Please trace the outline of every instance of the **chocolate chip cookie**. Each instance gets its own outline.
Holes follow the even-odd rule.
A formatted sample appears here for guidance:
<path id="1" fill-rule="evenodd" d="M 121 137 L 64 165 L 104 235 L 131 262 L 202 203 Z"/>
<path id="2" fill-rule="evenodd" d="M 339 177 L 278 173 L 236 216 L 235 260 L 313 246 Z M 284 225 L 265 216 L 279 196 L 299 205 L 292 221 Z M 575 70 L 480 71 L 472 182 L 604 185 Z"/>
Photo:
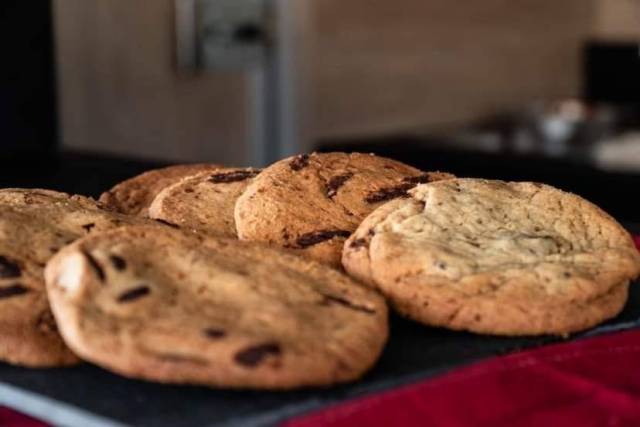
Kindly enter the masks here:
<path id="1" fill-rule="evenodd" d="M 185 178 L 161 191 L 157 196 L 149 208 L 149 217 L 158 219 L 184 227 L 212 232 L 223 236 L 233 237 L 237 236 L 234 218 L 234 209 L 236 201 L 252 180 L 261 170 L 252 168 L 221 168 L 211 172 L 206 172 Z"/>
<path id="2" fill-rule="evenodd" d="M 266 168 L 247 188 L 236 204 L 235 219 L 239 238 L 245 240 L 257 240 L 296 250 L 307 256 L 334 266 L 340 266 L 340 256 L 343 243 L 369 213 L 382 204 L 399 197 L 405 197 L 408 190 L 418 184 L 451 177 L 451 175 L 435 172 L 423 172 L 402 163 L 389 159 L 366 154 L 325 153 L 310 155 L 304 154 L 282 160 Z"/>
<path id="3" fill-rule="evenodd" d="M 279 389 L 332 384 L 356 379 L 375 363 L 387 338 L 387 309 L 382 297 L 333 269 L 277 249 L 231 239 L 192 234 L 165 227 L 159 230 L 137 225 L 87 237 L 65 248 L 48 263 L 45 275 L 52 308 L 65 341 L 80 357 L 123 375 L 163 382 L 199 384 L 220 387 Z"/>
<path id="4" fill-rule="evenodd" d="M 378 288 L 400 313 L 425 324 L 488 334 L 514 335 L 565 334 L 591 327 L 618 314 L 626 302 L 629 282 L 640 274 L 640 258 L 628 233 L 613 219 L 599 208 L 584 199 L 543 184 L 493 181 L 474 179 L 456 179 L 421 185 L 409 191 L 411 198 L 391 202 L 369 215 L 344 245 L 343 264 L 349 273 Z"/>
<path id="5" fill-rule="evenodd" d="M 161 190 L 185 177 L 206 171 L 213 171 L 221 166 L 211 164 L 187 164 L 183 165 L 175 165 L 159 169 L 151 170 L 122 182 L 116 185 L 111 189 L 101 195 L 99 202 L 106 208 L 123 214 L 146 217 L 148 208 L 156 196 Z"/>
<path id="6" fill-rule="evenodd" d="M 43 273 L 45 262 L 62 247 L 87 234 L 140 221 L 100 210 L 94 201 L 84 197 L 44 190 L 2 189 L 0 193 L 0 360 L 15 364 L 36 367 L 44 367 L 68 365 L 79 361 L 66 346 L 58 333 L 46 296 Z"/>

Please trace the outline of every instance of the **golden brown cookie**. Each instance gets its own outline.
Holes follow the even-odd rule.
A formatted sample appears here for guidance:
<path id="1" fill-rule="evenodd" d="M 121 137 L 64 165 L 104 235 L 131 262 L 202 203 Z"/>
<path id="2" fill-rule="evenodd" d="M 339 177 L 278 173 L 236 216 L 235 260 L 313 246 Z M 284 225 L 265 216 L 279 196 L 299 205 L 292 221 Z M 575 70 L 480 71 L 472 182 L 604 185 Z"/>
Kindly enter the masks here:
<path id="1" fill-rule="evenodd" d="M 475 179 L 457 179 L 421 185 L 410 191 L 411 198 L 394 201 L 381 207 L 368 216 L 344 246 L 343 265 L 350 274 L 379 289 L 399 312 L 424 324 L 482 333 L 508 335 L 566 334 L 591 327 L 618 314 L 626 302 L 629 281 L 640 274 L 640 257 L 629 235 L 614 219 L 586 200 L 546 185 L 534 183 L 513 183 Z"/>
<path id="2" fill-rule="evenodd" d="M 316 153 L 309 155 L 301 155 L 282 160 L 263 170 L 247 188 L 236 204 L 235 219 L 239 239 L 254 240 L 294 249 L 311 258 L 336 266 L 340 266 L 340 257 L 343 243 L 369 213 L 382 204 L 395 198 L 406 196 L 408 190 L 419 183 L 452 177 L 451 175 L 435 172 L 423 172 L 397 161 L 368 154 L 352 153 Z"/>
<path id="3" fill-rule="evenodd" d="M 151 170 L 122 182 L 116 185 L 111 189 L 100 196 L 99 202 L 106 208 L 123 214 L 146 217 L 148 208 L 156 196 L 161 190 L 185 177 L 196 174 L 200 172 L 213 171 L 221 166 L 210 164 L 186 164 L 184 165 L 175 165 L 159 169 Z"/>
<path id="4" fill-rule="evenodd" d="M 234 208 L 238 198 L 260 170 L 252 168 L 221 168 L 212 172 L 210 171 L 187 177 L 174 184 L 167 187 L 158 194 L 149 208 L 149 216 L 175 225 L 214 233 L 223 236 L 237 238 L 237 233 L 234 218 Z"/>
<path id="5" fill-rule="evenodd" d="M 382 297 L 333 269 L 277 249 L 236 240 L 184 233 L 167 227 L 160 229 L 136 226 L 90 236 L 64 249 L 48 263 L 46 270 L 47 289 L 54 313 L 65 341 L 80 357 L 126 376 L 163 382 L 199 384 L 220 387 L 277 389 L 334 384 L 357 379 L 375 363 L 387 338 L 387 309 Z"/>
<path id="6" fill-rule="evenodd" d="M 100 210 L 92 199 L 45 190 L 2 189 L 0 193 L 0 360 L 15 364 L 36 367 L 62 366 L 74 363 L 78 360 L 64 344 L 58 332 L 46 298 L 43 271 L 46 262 L 62 247 L 85 235 L 128 224 L 141 221 Z"/>

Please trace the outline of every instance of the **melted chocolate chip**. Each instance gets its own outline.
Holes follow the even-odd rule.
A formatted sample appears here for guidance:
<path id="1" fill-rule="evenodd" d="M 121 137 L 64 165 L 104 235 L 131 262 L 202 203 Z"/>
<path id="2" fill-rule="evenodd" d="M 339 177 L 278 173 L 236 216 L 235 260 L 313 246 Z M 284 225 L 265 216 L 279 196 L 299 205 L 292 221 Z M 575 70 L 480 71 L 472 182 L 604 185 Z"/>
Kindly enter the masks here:
<path id="1" fill-rule="evenodd" d="M 369 314 L 375 313 L 375 311 L 367 307 L 355 304 L 348 300 L 344 298 L 330 295 L 324 295 L 324 303 L 327 304 L 333 303 L 341 305 L 350 309 L 363 312 Z"/>
<path id="2" fill-rule="evenodd" d="M 155 219 L 155 221 L 161 224 L 165 225 L 169 227 L 178 229 L 179 227 L 178 225 L 174 224 L 162 219 Z"/>
<path id="3" fill-rule="evenodd" d="M 206 337 L 212 339 L 217 339 L 222 338 L 226 336 L 226 331 L 216 328 L 208 328 L 203 331 L 203 332 Z"/>
<path id="4" fill-rule="evenodd" d="M 236 171 L 216 173 L 210 176 L 209 181 L 213 183 L 226 183 L 243 181 L 253 177 L 257 176 L 260 171 L 258 170 L 237 170 Z"/>
<path id="5" fill-rule="evenodd" d="M 308 166 L 309 162 L 309 155 L 307 154 L 302 154 L 294 157 L 290 163 L 290 168 L 295 171 L 298 171 Z"/>
<path id="6" fill-rule="evenodd" d="M 328 198 L 333 198 L 337 193 L 340 187 L 342 187 L 349 179 L 353 177 L 353 173 L 347 173 L 335 176 L 331 178 L 327 184 L 326 190 L 326 194 Z"/>
<path id="7" fill-rule="evenodd" d="M 116 255 L 110 255 L 110 260 L 116 270 L 122 271 L 126 269 L 127 265 L 125 260 L 121 257 Z"/>
<path id="8" fill-rule="evenodd" d="M 95 223 L 90 223 L 82 225 L 82 227 L 87 233 L 91 231 L 91 229 L 95 227 Z"/>
<path id="9" fill-rule="evenodd" d="M 234 357 L 234 359 L 237 363 L 247 367 L 257 367 L 267 356 L 276 356 L 281 354 L 281 348 L 279 344 L 274 342 L 270 342 L 247 348 L 237 353 Z"/>
<path id="10" fill-rule="evenodd" d="M 325 241 L 333 239 L 334 237 L 347 238 L 352 234 L 348 231 L 344 230 L 322 230 L 318 231 L 307 233 L 300 236 L 296 241 L 296 247 L 301 249 L 318 244 Z"/>
<path id="11" fill-rule="evenodd" d="M 29 292 L 30 290 L 24 286 L 20 284 L 14 284 L 9 286 L 0 288 L 0 299 L 8 298 L 25 294 Z"/>
<path id="12" fill-rule="evenodd" d="M 117 301 L 123 303 L 134 301 L 138 299 L 146 296 L 150 294 L 150 290 L 148 286 L 144 285 L 137 287 L 127 291 L 118 296 Z"/>
<path id="13" fill-rule="evenodd" d="M 11 260 L 4 256 L 0 256 L 0 279 L 21 277 L 21 271 L 17 263 Z"/>
<path id="14" fill-rule="evenodd" d="M 82 252 L 90 266 L 94 271 L 96 275 L 100 281 L 104 281 L 105 279 L 105 275 L 104 271 L 101 266 L 91 254 L 85 251 Z"/>

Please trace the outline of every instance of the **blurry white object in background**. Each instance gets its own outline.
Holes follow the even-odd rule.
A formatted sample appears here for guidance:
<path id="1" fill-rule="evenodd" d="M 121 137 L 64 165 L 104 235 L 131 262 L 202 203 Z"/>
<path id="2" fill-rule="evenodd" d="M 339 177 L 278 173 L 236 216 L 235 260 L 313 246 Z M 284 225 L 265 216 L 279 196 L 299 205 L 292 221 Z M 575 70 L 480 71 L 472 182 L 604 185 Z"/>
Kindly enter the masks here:
<path id="1" fill-rule="evenodd" d="M 593 157 L 596 165 L 601 169 L 613 171 L 640 172 L 640 131 L 634 131 L 603 140 L 595 145 L 593 149 Z"/>
<path id="2" fill-rule="evenodd" d="M 565 155 L 568 150 L 568 143 L 575 133 L 579 123 L 585 120 L 587 116 L 587 110 L 585 105 L 581 101 L 574 99 L 570 99 L 556 102 L 550 105 L 540 105 L 539 116 L 536 121 L 536 127 L 542 139 L 544 153 L 553 157 Z"/>
<path id="3" fill-rule="evenodd" d="M 548 103 L 539 103 L 534 105 L 529 113 L 533 131 L 541 143 L 543 153 L 552 157 L 559 157 L 583 152 L 598 141 L 608 136 L 615 122 L 615 113 L 611 108 L 605 105 L 590 105 L 578 99 L 567 99 Z"/>

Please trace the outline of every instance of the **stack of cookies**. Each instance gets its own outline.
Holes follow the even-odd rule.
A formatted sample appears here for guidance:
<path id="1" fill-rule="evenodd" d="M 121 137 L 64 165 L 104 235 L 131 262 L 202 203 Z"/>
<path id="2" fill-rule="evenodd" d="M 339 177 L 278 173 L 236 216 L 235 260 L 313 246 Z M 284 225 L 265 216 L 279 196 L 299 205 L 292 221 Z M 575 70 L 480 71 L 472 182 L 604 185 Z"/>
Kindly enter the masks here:
<path id="1" fill-rule="evenodd" d="M 593 326 L 620 313 L 626 302 L 629 283 L 640 274 L 640 257 L 628 233 L 613 219 L 587 200 L 542 184 L 465 179 L 441 172 L 421 171 L 396 161 L 367 154 L 317 153 L 282 160 L 262 170 L 205 165 L 177 166 L 151 171 L 119 184 L 102 195 L 99 201 L 46 190 L 0 189 L 0 360 L 29 367 L 66 366 L 85 360 L 126 376 L 162 382 L 200 384 L 218 387 L 277 389 L 327 385 L 356 380 L 375 364 L 388 338 L 388 304 L 395 312 L 428 326 L 507 336 L 552 334 L 564 336 Z"/>

